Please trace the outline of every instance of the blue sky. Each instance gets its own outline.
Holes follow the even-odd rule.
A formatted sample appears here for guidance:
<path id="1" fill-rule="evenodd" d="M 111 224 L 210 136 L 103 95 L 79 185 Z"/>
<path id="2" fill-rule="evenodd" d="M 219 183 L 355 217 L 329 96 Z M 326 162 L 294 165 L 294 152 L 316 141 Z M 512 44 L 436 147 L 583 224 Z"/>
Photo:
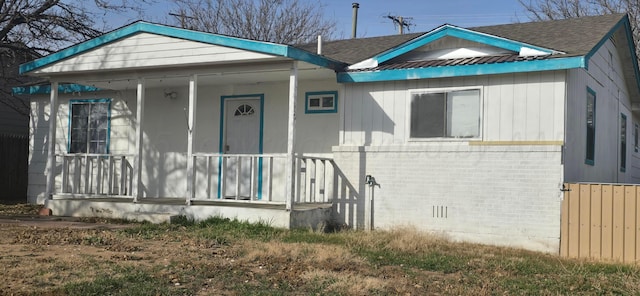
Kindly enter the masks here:
<path id="1" fill-rule="evenodd" d="M 410 32 L 421 32 L 428 31 L 445 23 L 463 27 L 469 27 L 508 23 L 529 20 L 518 0 L 374 0 L 324 0 L 319 2 L 323 5 L 325 17 L 336 20 L 337 26 L 337 37 L 348 38 L 351 33 L 352 11 L 352 3 L 357 1 L 360 5 L 358 16 L 358 37 L 369 37 L 396 34 L 397 30 L 391 20 L 385 17 L 389 15 L 402 16 L 409 19 L 415 26 L 410 28 Z M 158 0 L 156 4 L 148 8 L 145 13 L 147 18 L 152 21 L 162 21 L 169 17 L 168 13 L 176 10 L 172 0 Z M 120 16 L 113 19 L 112 27 L 116 28 L 129 23 L 139 17 L 136 16 Z M 303 1 L 318 1 L 316 0 L 299 0 Z"/>

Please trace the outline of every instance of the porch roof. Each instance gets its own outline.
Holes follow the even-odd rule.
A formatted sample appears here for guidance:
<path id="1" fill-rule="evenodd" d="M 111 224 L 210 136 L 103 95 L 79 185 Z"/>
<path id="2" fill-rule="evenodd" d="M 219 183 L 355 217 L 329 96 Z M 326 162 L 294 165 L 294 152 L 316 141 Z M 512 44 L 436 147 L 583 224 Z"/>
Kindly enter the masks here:
<path id="1" fill-rule="evenodd" d="M 140 21 L 138 21 L 105 34 L 101 36 L 72 46 L 52 54 L 21 65 L 20 68 L 20 74 L 33 74 L 37 71 L 62 61 L 82 54 L 106 45 L 132 36 L 137 34 L 146 33 L 175 38 L 207 44 L 239 49 L 267 55 L 301 61 L 318 66 L 334 70 L 341 70 L 347 65 L 327 57 L 315 54 L 302 49 L 287 45 L 246 39 L 179 28 Z"/>

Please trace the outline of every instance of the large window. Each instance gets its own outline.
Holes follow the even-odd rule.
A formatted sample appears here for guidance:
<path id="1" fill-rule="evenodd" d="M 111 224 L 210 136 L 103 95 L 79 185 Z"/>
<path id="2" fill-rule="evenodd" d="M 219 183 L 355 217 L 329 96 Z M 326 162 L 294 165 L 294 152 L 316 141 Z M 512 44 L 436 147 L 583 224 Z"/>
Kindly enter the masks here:
<path id="1" fill-rule="evenodd" d="M 70 103 L 70 121 L 69 128 L 70 132 L 69 141 L 69 153 L 91 153 L 104 154 L 108 153 L 108 143 L 110 124 L 110 99 L 100 99 L 96 100 L 72 100 Z"/>
<path id="2" fill-rule="evenodd" d="M 480 136 L 480 90 L 474 89 L 472 90 L 440 91 L 441 92 L 420 92 L 412 93 L 411 97 L 410 114 L 410 138 L 416 139 L 429 138 L 476 138 Z"/>
<path id="3" fill-rule="evenodd" d="M 596 95 L 594 91 L 587 87 L 586 117 L 586 152 L 585 163 L 590 165 L 594 165 L 595 147 L 595 129 L 596 127 L 595 123 L 596 117 Z"/>

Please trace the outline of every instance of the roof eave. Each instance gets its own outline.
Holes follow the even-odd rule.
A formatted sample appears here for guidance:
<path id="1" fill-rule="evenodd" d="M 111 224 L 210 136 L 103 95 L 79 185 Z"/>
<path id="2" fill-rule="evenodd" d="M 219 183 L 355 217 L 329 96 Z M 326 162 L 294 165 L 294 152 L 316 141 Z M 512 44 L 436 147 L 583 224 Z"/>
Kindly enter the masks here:
<path id="1" fill-rule="evenodd" d="M 15 95 L 26 95 L 45 94 L 49 94 L 51 91 L 51 84 L 42 84 L 38 85 L 15 87 L 12 88 L 12 93 Z M 87 86 L 78 84 L 70 83 L 60 83 L 58 86 L 58 93 L 75 93 L 92 92 L 96 92 L 102 90 L 102 89 L 92 86 Z"/>
<path id="2" fill-rule="evenodd" d="M 338 82 L 343 83 L 351 83 L 402 80 L 454 77 L 482 75 L 543 71 L 562 70 L 585 67 L 585 60 L 583 56 L 576 56 L 541 60 L 512 62 L 506 63 L 483 64 L 452 66 L 400 69 L 374 71 L 344 72 L 338 73 Z"/>
<path id="3" fill-rule="evenodd" d="M 19 74 L 28 74 L 28 73 L 68 58 L 88 51 L 118 40 L 140 33 L 148 33 L 183 39 L 193 41 L 222 46 L 246 50 L 294 59 L 335 70 L 339 70 L 347 66 L 343 63 L 339 62 L 287 45 L 252 40 L 196 31 L 161 25 L 143 22 L 137 22 L 110 32 L 103 35 L 67 48 L 42 58 L 20 65 Z"/>

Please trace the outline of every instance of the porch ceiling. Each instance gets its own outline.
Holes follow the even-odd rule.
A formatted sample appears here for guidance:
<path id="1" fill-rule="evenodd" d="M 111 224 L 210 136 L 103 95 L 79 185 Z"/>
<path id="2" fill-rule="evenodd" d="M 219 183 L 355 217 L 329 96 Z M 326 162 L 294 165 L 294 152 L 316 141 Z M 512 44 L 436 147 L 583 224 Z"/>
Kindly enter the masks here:
<path id="1" fill-rule="evenodd" d="M 264 63 L 206 66 L 186 68 L 173 68 L 153 69 L 141 71 L 86 73 L 82 75 L 63 76 L 56 79 L 62 82 L 74 83 L 89 86 L 94 86 L 102 89 L 117 90 L 130 90 L 136 88 L 138 77 L 145 78 L 146 88 L 162 88 L 183 87 L 187 86 L 189 75 L 198 74 L 198 85 L 236 85 L 259 84 L 268 82 L 285 81 L 289 80 L 291 61 L 274 63 Z M 299 62 L 298 69 L 298 80 L 336 79 L 335 71 L 304 62 Z"/>

